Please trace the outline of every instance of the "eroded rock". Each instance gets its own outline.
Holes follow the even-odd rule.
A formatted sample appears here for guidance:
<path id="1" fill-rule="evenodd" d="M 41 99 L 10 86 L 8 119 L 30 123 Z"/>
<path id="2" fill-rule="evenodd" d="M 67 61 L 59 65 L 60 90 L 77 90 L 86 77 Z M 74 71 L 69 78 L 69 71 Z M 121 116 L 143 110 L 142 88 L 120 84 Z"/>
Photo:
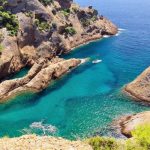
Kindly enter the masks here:
<path id="1" fill-rule="evenodd" d="M 149 67 L 140 75 L 132 82 L 128 84 L 124 87 L 124 91 L 131 96 L 136 100 L 137 100 L 145 102 L 150 103 L 150 67 Z"/>
<path id="2" fill-rule="evenodd" d="M 52 80 L 53 80 L 60 77 L 69 71 L 73 68 L 77 66 L 81 63 L 81 60 L 79 59 L 72 59 L 66 60 L 58 58 L 56 58 L 51 61 L 45 60 L 47 59 L 42 59 L 37 62 L 35 62 L 33 66 L 30 70 L 27 75 L 21 78 L 11 80 L 7 80 L 1 83 L 0 86 L 0 102 L 2 102 L 13 96 L 14 96 L 19 93 L 30 91 L 33 91 L 38 92 L 46 88 L 51 81 Z"/>
<path id="3" fill-rule="evenodd" d="M 16 94 L 16 93 L 24 91 L 29 90 L 29 89 L 39 91 L 45 88 L 51 80 L 51 79 L 59 77 L 65 73 L 73 67 L 77 66 L 80 62 L 80 60 L 74 59 L 66 60 L 56 61 L 56 64 L 52 59 L 61 54 L 70 52 L 74 48 L 78 46 L 103 37 L 105 35 L 112 35 L 116 34 L 118 30 L 116 26 L 107 19 L 103 17 L 100 17 L 97 11 L 91 7 L 81 8 L 71 0 L 54 0 L 54 2 L 48 5 L 46 5 L 38 0 L 8 0 L 8 5 L 4 6 L 5 11 L 9 11 L 17 16 L 18 20 L 19 27 L 18 31 L 17 36 L 10 36 L 9 32 L 4 28 L 0 29 L 0 35 L 2 31 L 3 40 L 0 42 L 3 47 L 0 58 L 0 79 L 3 79 L 9 75 L 18 72 L 22 68 L 28 66 L 32 67 L 28 75 L 20 79 L 5 81 L 0 84 L 0 97 L 2 100 Z M 43 65 L 40 60 L 47 60 Z"/>
<path id="4" fill-rule="evenodd" d="M 138 127 L 146 124 L 150 124 L 150 111 L 145 111 L 147 112 L 144 112 L 136 114 L 124 116 L 118 119 L 118 121 L 116 121 L 116 125 L 117 125 L 122 134 L 128 137 L 132 137 L 132 131 L 136 129 Z"/>
<path id="5" fill-rule="evenodd" d="M 113 35 L 117 33 L 117 28 L 115 25 L 105 18 L 101 19 L 99 16 L 97 11 L 91 7 L 81 8 L 71 0 L 64 0 L 66 1 L 58 0 L 54 0 L 54 2 L 47 6 L 45 6 L 38 0 L 8 0 L 8 5 L 5 9 L 10 11 L 18 16 L 19 26 L 18 34 L 16 37 L 12 37 L 8 36 L 7 31 L 3 32 L 4 36 L 4 40 L 1 44 L 5 47 L 2 52 L 1 62 L 1 66 L 5 66 L 5 70 L 0 69 L 0 78 L 3 78 L 8 75 L 15 72 L 19 71 L 23 67 L 27 65 L 33 65 L 35 60 L 41 57 L 45 57 L 50 59 L 56 56 L 61 54 L 70 52 L 73 48 L 78 46 L 103 37 L 106 34 Z M 45 25 L 39 28 L 35 22 L 39 22 L 40 25 L 44 20 Z M 41 29 L 48 24 L 49 28 L 47 29 Z M 65 32 L 60 33 L 60 28 L 63 28 Z M 12 56 L 16 61 L 12 61 Z M 86 26 L 82 25 L 88 23 Z M 67 27 L 70 31 L 66 30 Z M 7 60 L 6 57 L 10 57 Z"/>

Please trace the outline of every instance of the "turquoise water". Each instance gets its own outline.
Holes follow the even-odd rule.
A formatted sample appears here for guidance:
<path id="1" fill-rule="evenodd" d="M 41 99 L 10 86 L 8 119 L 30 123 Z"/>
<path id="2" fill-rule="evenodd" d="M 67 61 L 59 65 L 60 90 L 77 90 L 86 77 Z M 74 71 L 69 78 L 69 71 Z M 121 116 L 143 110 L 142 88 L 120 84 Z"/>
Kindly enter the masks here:
<path id="1" fill-rule="evenodd" d="M 29 67 L 27 67 L 22 69 L 21 70 L 21 71 L 17 73 L 10 76 L 9 79 L 13 79 L 20 78 L 24 76 L 28 73 Z"/>
<path id="2" fill-rule="evenodd" d="M 12 137 L 22 135 L 22 129 L 30 129 L 30 125 L 34 122 L 39 122 L 43 120 L 45 124 L 51 124 L 57 128 L 56 136 L 62 136 L 70 139 L 77 138 L 81 138 L 96 134 L 97 133 L 101 135 L 110 134 L 109 126 L 113 119 L 126 114 L 140 112 L 146 110 L 150 110 L 150 108 L 133 101 L 121 94 L 121 89 L 123 85 L 131 81 L 150 64 L 150 40 L 149 36 L 150 30 L 150 14 L 149 12 L 150 4 L 149 0 L 136 0 L 131 1 L 127 0 L 119 1 L 121 0 L 92 0 L 94 1 L 86 0 L 83 1 L 79 0 L 75 0 L 83 6 L 88 4 L 93 5 L 106 16 L 116 23 L 119 27 L 124 29 L 119 35 L 94 42 L 82 47 L 78 48 L 74 51 L 65 57 L 68 58 L 72 57 L 81 58 L 89 57 L 92 59 L 100 59 L 103 61 L 98 64 L 93 64 L 89 62 L 81 66 L 59 80 L 53 83 L 54 84 L 39 94 L 25 94 L 14 99 L 14 101 L 4 104 L 0 106 L 0 136 L 8 135 Z M 33 131 L 40 134 L 42 133 L 39 130 Z"/>

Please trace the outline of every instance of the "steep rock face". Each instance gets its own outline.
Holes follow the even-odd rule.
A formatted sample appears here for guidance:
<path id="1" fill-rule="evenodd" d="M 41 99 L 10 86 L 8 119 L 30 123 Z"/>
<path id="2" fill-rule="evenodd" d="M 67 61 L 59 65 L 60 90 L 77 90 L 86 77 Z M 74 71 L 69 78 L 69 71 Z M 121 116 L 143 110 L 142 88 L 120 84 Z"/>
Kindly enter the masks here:
<path id="1" fill-rule="evenodd" d="M 145 111 L 147 112 L 144 112 L 132 115 L 126 116 L 123 117 L 118 120 L 117 123 L 118 124 L 122 134 L 123 134 L 128 137 L 132 137 L 131 132 L 139 126 L 141 125 L 150 124 L 150 111 Z"/>
<path id="2" fill-rule="evenodd" d="M 6 149 L 19 150 L 92 150 L 92 147 L 86 143 L 85 143 L 81 141 L 70 141 L 62 138 L 58 138 L 47 136 L 42 136 L 30 135 L 26 135 L 21 137 L 15 138 L 4 138 L 0 139 L 0 149 L 2 150 Z"/>
<path id="3" fill-rule="evenodd" d="M 144 102 L 148 102 L 149 104 L 150 100 L 150 67 L 149 67 L 140 75 L 132 82 L 126 85 L 124 89 L 127 94 L 131 95 L 134 99 L 139 100 Z"/>
<path id="4" fill-rule="evenodd" d="M 59 77 L 65 73 L 70 70 L 70 68 L 78 66 L 82 60 L 75 59 L 65 60 L 57 58 L 58 59 L 54 58 L 64 53 L 68 53 L 75 47 L 103 37 L 105 35 L 113 35 L 117 33 L 117 27 L 103 16 L 99 16 L 97 11 L 90 6 L 86 8 L 81 8 L 71 0 L 55 0 L 52 2 L 46 3 L 42 0 L 7 0 L 8 3 L 4 4 L 0 0 L 0 4 L 4 6 L 3 7 L 2 12 L 10 11 L 13 24 L 6 25 L 5 23 L 8 18 L 4 21 L 0 22 L 0 48 L 2 48 L 0 55 L 0 79 L 3 79 L 9 75 L 18 71 L 22 68 L 28 65 L 28 66 L 32 67 L 27 76 L 19 79 L 3 81 L 0 85 L 0 100 L 2 101 L 18 93 L 30 90 L 39 91 L 47 87 L 51 80 Z M 13 21 L 15 20 L 12 14 L 17 15 L 17 21 Z M 12 37 L 11 30 L 14 33 Z M 17 32 L 16 29 L 16 25 L 17 27 Z"/>
<path id="5" fill-rule="evenodd" d="M 106 34 L 113 35 L 117 33 L 117 27 L 103 16 L 99 16 L 97 11 L 91 7 L 81 8 L 71 0 L 66 0 L 64 1 L 60 0 L 56 0 L 52 3 L 47 5 L 38 0 L 8 0 L 8 5 L 5 6 L 5 10 L 11 11 L 12 13 L 17 15 L 19 23 L 19 28 L 17 36 L 12 38 L 13 37 L 8 36 L 8 32 L 4 29 L 0 29 L 0 33 L 2 32 L 5 38 L 2 44 L 4 48 L 2 52 L 0 72 L 1 76 L 0 77 L 1 78 L 19 70 L 26 65 L 33 65 L 35 60 L 39 59 L 41 57 L 45 57 L 50 59 L 58 55 L 69 52 L 73 48 L 82 44 L 98 39 L 102 37 Z"/>
<path id="6" fill-rule="evenodd" d="M 1 32 L 3 36 L 1 43 L 0 43 L 4 49 L 1 54 L 0 57 L 0 79 L 6 77 L 8 74 L 13 73 L 18 71 L 24 66 L 22 57 L 17 44 L 17 38 L 15 37 L 11 37 L 7 35 L 7 31 L 4 29 L 2 30 L 1 31 Z"/>
<path id="7" fill-rule="evenodd" d="M 58 2 L 62 8 L 70 8 L 72 3 L 73 3 L 73 0 L 62 0 L 64 1 L 60 0 L 55 0 L 57 1 L 58 1 Z"/>
<path id="8" fill-rule="evenodd" d="M 15 95 L 23 92 L 32 91 L 38 92 L 46 88 L 51 81 L 52 80 L 56 79 L 68 72 L 71 69 L 77 66 L 81 63 L 81 60 L 77 59 L 72 59 L 66 60 L 58 58 L 54 58 L 50 61 L 49 61 L 45 59 L 41 59 L 34 63 L 33 67 L 30 70 L 27 75 L 21 78 L 11 80 L 7 80 L 3 81 L 0 85 L 0 102 L 2 102 Z"/>

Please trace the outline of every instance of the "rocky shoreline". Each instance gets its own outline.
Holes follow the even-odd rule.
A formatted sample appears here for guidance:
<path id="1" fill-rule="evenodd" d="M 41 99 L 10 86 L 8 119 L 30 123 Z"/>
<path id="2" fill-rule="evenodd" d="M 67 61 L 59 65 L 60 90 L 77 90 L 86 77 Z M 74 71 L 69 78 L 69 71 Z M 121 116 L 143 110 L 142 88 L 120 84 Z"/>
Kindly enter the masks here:
<path id="1" fill-rule="evenodd" d="M 0 71 L 1 75 L 0 78 L 7 76 L 12 73 L 18 72 L 19 70 L 27 65 L 32 66 L 34 63 L 34 61 L 42 57 L 50 59 L 61 54 L 70 52 L 73 48 L 91 41 L 102 38 L 103 35 L 112 35 L 116 34 L 118 30 L 116 26 L 104 17 L 100 18 L 97 11 L 91 7 L 87 8 L 81 8 L 70 0 L 66 2 L 61 2 L 56 0 L 48 6 L 44 6 L 40 1 L 36 0 L 31 1 L 27 0 L 23 1 L 19 1 L 15 0 L 15 2 L 8 1 L 8 5 L 6 6 L 6 10 L 9 10 L 17 16 L 18 20 L 19 27 L 17 36 L 10 36 L 8 32 L 5 27 L 0 30 L 0 34 L 2 35 L 1 42 L 3 49 L 1 53 L 0 62 Z M 51 27 L 50 29 L 44 29 L 45 24 Z M 40 21 L 38 25 L 36 25 L 36 21 Z M 43 23 L 44 25 L 42 29 L 40 28 Z M 67 9 L 70 12 L 66 12 Z M 54 22 L 52 24 L 48 22 Z M 84 21 L 81 19 L 84 18 Z"/>
<path id="2" fill-rule="evenodd" d="M 67 72 L 76 67 L 86 61 L 79 59 L 72 59 L 66 60 L 58 58 L 54 58 L 50 61 L 49 61 L 45 59 L 38 60 L 38 62 L 33 65 L 29 71 L 27 75 L 21 78 L 11 80 L 7 80 L 3 81 L 0 85 L 0 102 L 4 102 L 13 96 L 17 95 L 17 94 L 30 91 L 34 92 L 38 92 L 43 90 L 44 89 L 49 85 L 51 81 L 56 79 L 67 73 Z"/>
<path id="3" fill-rule="evenodd" d="M 148 68 L 140 75 L 133 81 L 125 86 L 123 90 L 124 92 L 125 93 L 130 96 L 135 100 L 144 102 L 145 103 L 150 104 L 149 101 L 150 103 L 150 92 L 149 94 L 150 90 L 150 67 Z"/>
<path id="4" fill-rule="evenodd" d="M 114 127 L 115 129 L 116 130 L 127 137 L 130 138 L 132 137 L 132 131 L 136 129 L 136 128 L 141 126 L 148 125 L 150 124 L 150 111 L 145 111 L 147 112 L 143 112 L 135 114 L 134 114 L 123 116 L 119 118 L 115 121 L 114 122 L 112 125 L 113 129 Z"/>
<path id="5" fill-rule="evenodd" d="M 43 1 L 35 0 L 32 1 L 28 0 L 19 0 L 9 1 L 9 0 L 5 3 L 0 4 L 4 7 L 1 11 L 10 15 L 7 11 L 9 11 L 12 15 L 16 16 L 15 20 L 16 26 L 18 25 L 18 31 L 14 26 L 16 35 L 10 35 L 9 27 L 5 26 L 5 21 L 0 31 L 0 42 L 2 48 L 0 58 L 0 78 L 3 82 L 0 83 L 0 102 L 4 102 L 6 100 L 19 93 L 26 91 L 40 91 L 47 87 L 51 80 L 58 78 L 69 71 L 72 68 L 77 67 L 81 63 L 81 59 L 72 59 L 66 60 L 58 58 L 59 55 L 70 52 L 74 48 L 79 46 L 101 38 L 105 35 L 115 35 L 118 31 L 117 27 L 110 21 L 101 15 L 91 6 L 86 8 L 82 8 L 71 0 L 65 1 L 55 0 L 52 2 L 47 4 Z M 32 67 L 29 72 L 25 77 L 19 79 L 9 80 L 5 80 L 6 77 L 19 71 L 26 66 Z"/>

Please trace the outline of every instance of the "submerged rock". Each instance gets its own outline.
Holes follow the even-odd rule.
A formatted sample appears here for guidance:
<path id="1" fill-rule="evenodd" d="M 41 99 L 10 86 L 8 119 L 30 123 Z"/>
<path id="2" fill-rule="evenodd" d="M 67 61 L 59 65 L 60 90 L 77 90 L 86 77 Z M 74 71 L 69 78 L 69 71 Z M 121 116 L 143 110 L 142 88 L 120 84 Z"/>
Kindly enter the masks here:
<path id="1" fill-rule="evenodd" d="M 150 103 L 150 67 L 149 67 L 140 75 L 132 82 L 128 84 L 124 87 L 124 91 L 129 95 L 131 96 L 136 100 L 142 101 L 145 102 Z"/>

